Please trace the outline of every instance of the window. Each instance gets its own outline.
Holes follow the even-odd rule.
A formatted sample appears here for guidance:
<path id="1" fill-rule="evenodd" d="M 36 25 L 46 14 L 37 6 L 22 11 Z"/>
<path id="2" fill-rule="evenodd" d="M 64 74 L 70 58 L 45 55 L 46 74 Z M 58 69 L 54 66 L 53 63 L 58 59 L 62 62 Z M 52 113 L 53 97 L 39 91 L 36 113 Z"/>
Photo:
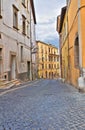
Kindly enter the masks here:
<path id="1" fill-rule="evenodd" d="M 27 37 L 31 37 L 29 35 L 29 30 L 30 32 L 29 27 L 29 22 L 27 22 Z"/>
<path id="2" fill-rule="evenodd" d="M 71 1 L 72 0 L 66 0 L 67 6 L 69 6 Z"/>
<path id="3" fill-rule="evenodd" d="M 44 69 L 44 64 L 42 64 L 42 69 Z"/>
<path id="4" fill-rule="evenodd" d="M 0 62 L 2 59 L 2 48 L 0 48 Z"/>
<path id="5" fill-rule="evenodd" d="M 1 38 L 1 32 L 0 34 L 0 40 Z"/>
<path id="6" fill-rule="evenodd" d="M 41 53 L 43 53 L 43 49 L 42 47 Z"/>
<path id="7" fill-rule="evenodd" d="M 57 61 L 59 62 L 59 57 L 57 57 Z"/>
<path id="8" fill-rule="evenodd" d="M 29 4 L 28 0 L 27 1 L 27 10 L 29 6 Z"/>
<path id="9" fill-rule="evenodd" d="M 13 4 L 13 27 L 16 29 L 18 29 L 18 10 Z"/>
<path id="10" fill-rule="evenodd" d="M 56 57 L 54 57 L 54 62 L 56 62 Z"/>
<path id="11" fill-rule="evenodd" d="M 53 61 L 53 57 L 51 57 L 51 61 Z"/>
<path id="12" fill-rule="evenodd" d="M 56 63 L 54 66 L 55 70 L 56 68 Z"/>
<path id="13" fill-rule="evenodd" d="M 2 58 L 3 60 L 2 55 L 2 48 L 0 48 L 0 76 L 2 72 Z"/>
<path id="14" fill-rule="evenodd" d="M 42 63 L 44 60 L 44 58 L 42 54 Z"/>
<path id="15" fill-rule="evenodd" d="M 21 46 L 21 62 L 23 62 L 23 46 Z"/>
<path id="16" fill-rule="evenodd" d="M 54 54 L 56 54 L 55 50 L 54 49 Z"/>
<path id="17" fill-rule="evenodd" d="M 43 53 L 43 46 L 41 44 L 41 53 Z"/>
<path id="18" fill-rule="evenodd" d="M 57 64 L 57 69 L 59 69 L 59 64 Z"/>
<path id="19" fill-rule="evenodd" d="M 45 69 L 47 69 L 47 63 L 45 66 Z"/>
<path id="20" fill-rule="evenodd" d="M 79 42 L 78 35 L 75 40 L 74 50 L 75 52 L 74 51 L 75 55 L 75 59 L 74 57 L 75 60 L 74 63 L 75 61 L 75 67 L 79 67 Z"/>
<path id="21" fill-rule="evenodd" d="M 47 55 L 47 49 L 45 47 L 45 52 Z"/>
<path id="22" fill-rule="evenodd" d="M 50 47 L 49 49 L 49 54 L 50 52 Z"/>
<path id="23" fill-rule="evenodd" d="M 25 16 L 22 15 L 22 32 L 25 36 L 26 32 L 26 20 Z"/>
<path id="24" fill-rule="evenodd" d="M 49 70 L 51 67 L 49 63 L 49 65 Z"/>
<path id="25" fill-rule="evenodd" d="M 51 66 L 51 69 L 53 69 L 53 63 Z"/>
<path id="26" fill-rule="evenodd" d="M 30 1 L 28 0 L 27 1 L 27 9 L 29 13 L 30 4 Z"/>
<path id="27" fill-rule="evenodd" d="M 48 75 L 46 70 L 45 74 L 46 72 L 46 77 L 47 79 L 47 75 Z"/>
<path id="28" fill-rule="evenodd" d="M 2 18 L 1 13 L 1 0 L 0 1 L 0 18 Z"/>

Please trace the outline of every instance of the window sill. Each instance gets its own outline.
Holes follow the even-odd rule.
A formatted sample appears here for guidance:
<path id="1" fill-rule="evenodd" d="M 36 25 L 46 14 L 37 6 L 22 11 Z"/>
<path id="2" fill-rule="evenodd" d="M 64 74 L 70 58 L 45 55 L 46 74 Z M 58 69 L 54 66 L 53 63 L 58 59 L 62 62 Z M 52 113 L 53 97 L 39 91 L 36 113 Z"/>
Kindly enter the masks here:
<path id="1" fill-rule="evenodd" d="M 23 35 L 26 36 L 26 33 L 22 32 Z"/>
<path id="2" fill-rule="evenodd" d="M 30 39 L 30 38 L 27 34 L 27 38 Z"/>
<path id="3" fill-rule="evenodd" d="M 22 1 L 22 5 L 26 8 L 26 6 Z"/>
<path id="4" fill-rule="evenodd" d="M 18 31 L 19 29 L 16 27 L 14 26 L 12 27 Z"/>
<path id="5" fill-rule="evenodd" d="M 0 35 L 0 40 L 1 38 L 1 33 Z"/>

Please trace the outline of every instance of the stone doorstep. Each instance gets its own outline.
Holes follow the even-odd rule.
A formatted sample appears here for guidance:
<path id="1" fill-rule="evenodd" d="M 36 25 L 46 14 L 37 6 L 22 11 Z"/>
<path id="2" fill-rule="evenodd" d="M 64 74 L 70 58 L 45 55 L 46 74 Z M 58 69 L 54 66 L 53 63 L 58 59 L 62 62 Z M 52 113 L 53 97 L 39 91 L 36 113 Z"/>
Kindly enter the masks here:
<path id="1" fill-rule="evenodd" d="M 16 86 L 21 84 L 22 83 L 18 80 L 16 79 L 14 80 L 1 82 L 0 87 L 0 89 L 8 89 L 14 86 L 15 84 Z"/>
<path id="2" fill-rule="evenodd" d="M 1 83 L 6 82 L 6 79 L 0 79 L 0 84 L 3 84 Z"/>

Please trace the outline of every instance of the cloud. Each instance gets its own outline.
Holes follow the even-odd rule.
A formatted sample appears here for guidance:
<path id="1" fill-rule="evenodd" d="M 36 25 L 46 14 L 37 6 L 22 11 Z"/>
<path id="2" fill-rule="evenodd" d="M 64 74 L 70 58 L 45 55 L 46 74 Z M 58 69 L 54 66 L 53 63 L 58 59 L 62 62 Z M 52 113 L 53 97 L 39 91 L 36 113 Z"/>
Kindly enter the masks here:
<path id="1" fill-rule="evenodd" d="M 58 33 L 56 31 L 56 23 L 57 17 L 60 13 L 61 9 L 65 4 L 65 0 L 49 0 L 51 1 L 47 0 L 42 0 L 44 1 L 40 0 L 34 0 L 35 4 L 35 9 L 37 22 L 36 29 L 36 34 L 37 40 L 40 40 L 45 42 L 49 41 L 47 42 L 53 42 L 53 44 L 58 45 Z"/>

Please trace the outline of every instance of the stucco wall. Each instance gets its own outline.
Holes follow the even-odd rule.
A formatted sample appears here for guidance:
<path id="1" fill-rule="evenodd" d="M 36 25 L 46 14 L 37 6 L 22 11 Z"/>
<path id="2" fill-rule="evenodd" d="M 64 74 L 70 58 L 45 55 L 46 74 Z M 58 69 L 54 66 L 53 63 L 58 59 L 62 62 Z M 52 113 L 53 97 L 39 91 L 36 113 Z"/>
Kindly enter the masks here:
<path id="1" fill-rule="evenodd" d="M 20 74 L 22 74 L 23 73 L 25 77 L 25 73 L 27 73 L 27 62 L 30 61 L 31 61 L 31 57 L 30 46 L 31 46 L 30 41 L 30 23 L 31 25 L 31 32 L 35 32 L 34 31 L 35 26 L 34 21 L 31 22 L 30 17 L 30 9 L 32 13 L 32 10 L 29 8 L 31 8 L 30 1 L 28 3 L 28 10 L 27 7 L 27 0 L 24 2 L 26 2 L 25 5 L 26 3 L 26 8 L 23 6 L 21 0 L 18 1 L 14 0 L 8 0 L 10 1 L 3 0 L 2 3 L 2 7 L 1 5 L 2 10 L 1 15 L 2 15 L 2 19 L 0 19 L 0 30 L 1 34 L 0 45 L 3 45 L 3 72 L 2 77 L 4 77 L 4 73 L 8 73 L 10 70 L 11 69 L 10 66 L 11 59 L 10 58 L 10 52 L 14 53 L 16 57 L 16 68 L 17 74 L 15 75 L 17 75 L 16 79 L 17 78 L 19 73 L 19 77 L 20 79 Z M 18 30 L 14 29 L 13 26 L 13 6 L 14 4 L 19 11 L 18 12 Z M 22 32 L 22 16 L 23 14 L 26 18 L 26 35 L 23 35 Z M 21 62 L 21 46 L 23 46 L 23 62 Z M 29 38 L 27 35 L 27 23 L 29 23 Z M 35 41 L 35 36 L 34 36 L 35 34 L 33 33 L 32 40 L 34 44 Z M 33 19 L 33 14 L 31 13 L 32 17 L 31 15 L 32 19 Z"/>

